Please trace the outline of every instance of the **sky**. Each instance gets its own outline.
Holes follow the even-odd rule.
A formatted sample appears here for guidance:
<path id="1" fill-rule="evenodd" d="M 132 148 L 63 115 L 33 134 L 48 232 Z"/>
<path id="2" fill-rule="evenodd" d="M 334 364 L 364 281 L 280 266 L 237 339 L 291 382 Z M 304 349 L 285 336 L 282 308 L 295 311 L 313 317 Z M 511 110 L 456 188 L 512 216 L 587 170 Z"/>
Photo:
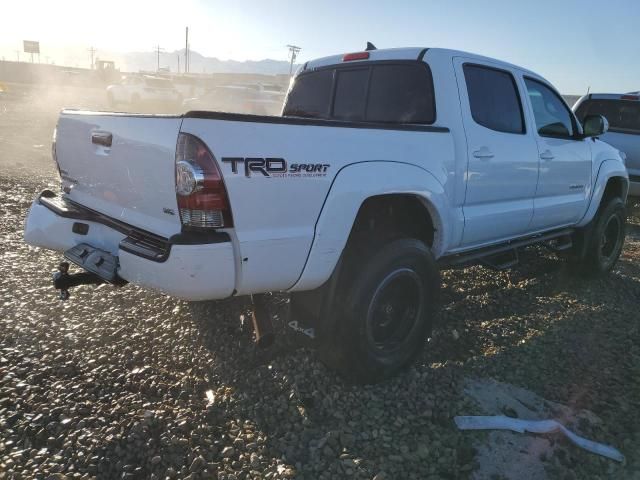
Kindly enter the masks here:
<path id="1" fill-rule="evenodd" d="M 83 55 L 89 58 L 89 46 L 105 52 L 150 51 L 158 44 L 168 52 L 184 48 L 185 25 L 190 27 L 190 48 L 206 56 L 237 60 L 288 59 L 287 43 L 302 47 L 298 60 L 302 62 L 325 55 L 360 50 L 371 40 L 378 48 L 412 46 L 453 48 L 481 54 L 514 63 L 543 75 L 565 94 L 583 94 L 590 87 L 591 91 L 623 92 L 640 89 L 640 65 L 637 61 L 640 25 L 640 3 L 636 0 L 531 0 L 393 0 L 325 0 L 318 2 L 299 0 L 172 0 L 102 0 L 0 0 L 0 56 L 14 60 L 24 40 L 39 40 L 41 45 L 41 60 L 64 64 Z"/>

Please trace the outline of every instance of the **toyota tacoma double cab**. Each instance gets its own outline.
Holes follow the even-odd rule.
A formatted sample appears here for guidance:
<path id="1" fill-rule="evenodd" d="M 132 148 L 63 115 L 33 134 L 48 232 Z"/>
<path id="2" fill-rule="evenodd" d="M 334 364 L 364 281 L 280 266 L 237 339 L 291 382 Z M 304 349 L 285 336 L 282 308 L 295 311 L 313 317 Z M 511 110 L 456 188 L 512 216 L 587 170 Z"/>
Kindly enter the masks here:
<path id="1" fill-rule="evenodd" d="M 309 61 L 299 68 L 288 92 L 281 117 L 198 111 L 176 116 L 125 114 L 64 110 L 58 121 L 52 153 L 61 176 L 61 192 L 43 191 L 34 201 L 25 224 L 25 240 L 29 244 L 61 252 L 84 272 L 72 275 L 62 266 L 53 283 L 63 293 L 73 285 L 103 281 L 119 284 L 131 283 L 194 302 L 250 294 L 254 300 L 256 336 L 269 327 L 264 294 L 289 292 L 293 319 L 313 329 L 321 359 L 355 382 L 375 382 L 390 376 L 414 360 L 431 334 L 440 288 L 439 270 L 478 262 L 498 270 L 516 264 L 519 249 L 537 243 L 551 248 L 582 274 L 603 275 L 614 267 L 623 247 L 628 176 L 620 151 L 597 139 L 608 129 L 605 118 L 586 114 L 581 123 L 549 82 L 531 71 L 494 59 L 447 49 L 402 48 L 356 52 Z"/>

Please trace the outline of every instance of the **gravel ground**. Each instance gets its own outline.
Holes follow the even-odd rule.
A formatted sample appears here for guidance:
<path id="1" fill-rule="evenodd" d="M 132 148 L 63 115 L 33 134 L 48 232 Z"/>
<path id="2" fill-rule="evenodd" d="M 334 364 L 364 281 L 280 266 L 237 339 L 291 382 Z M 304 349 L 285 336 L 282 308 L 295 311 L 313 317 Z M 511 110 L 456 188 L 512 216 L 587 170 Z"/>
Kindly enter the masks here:
<path id="1" fill-rule="evenodd" d="M 578 434 L 616 446 L 626 455 L 626 463 L 618 464 L 580 450 L 558 435 L 543 436 L 555 448 L 550 456 L 533 450 L 522 452 L 531 461 L 539 462 L 546 478 L 640 478 L 640 302 L 640 220 L 633 216 L 623 257 L 614 272 L 603 280 L 588 280 L 571 277 L 562 263 L 542 249 L 528 250 L 520 267 L 501 274 L 476 267 L 444 273 L 444 304 L 435 336 L 414 367 L 385 384 L 365 387 L 348 386 L 318 362 L 306 340 L 282 327 L 288 308 L 286 295 L 274 295 L 271 307 L 281 331 L 276 346 L 265 352 L 254 351 L 250 329 L 240 320 L 248 306 L 245 299 L 199 303 L 181 302 L 132 287 L 83 287 L 73 290 L 70 302 L 57 302 L 49 280 L 60 255 L 26 246 L 22 240 L 22 224 L 31 200 L 40 189 L 57 184 L 48 158 L 49 112 L 42 121 L 32 121 L 16 109 L 0 117 L 0 296 L 0 478 L 109 478 L 327 479 L 332 478 L 397 479 L 512 478 L 505 474 L 483 477 L 476 454 L 479 446 L 494 440 L 487 432 L 457 432 L 452 417 L 461 415 L 488 413 L 463 392 L 468 379 L 490 378 L 526 389 L 576 412 L 589 411 L 599 420 L 565 421 Z M 29 138 L 27 146 L 15 138 Z M 7 159 L 19 153 L 15 164 Z"/>

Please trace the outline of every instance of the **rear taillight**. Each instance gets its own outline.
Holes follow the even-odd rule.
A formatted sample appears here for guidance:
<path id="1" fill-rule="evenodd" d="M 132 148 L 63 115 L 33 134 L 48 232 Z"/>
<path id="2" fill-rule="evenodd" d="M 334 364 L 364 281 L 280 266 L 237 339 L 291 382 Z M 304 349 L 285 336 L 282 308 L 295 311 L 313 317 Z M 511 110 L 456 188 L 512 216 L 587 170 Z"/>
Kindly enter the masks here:
<path id="1" fill-rule="evenodd" d="M 231 211 L 226 188 L 219 168 L 213 155 L 201 140 L 191 134 L 179 133 L 176 154 L 175 175 L 177 200 L 181 221 L 184 226 L 198 228 L 227 228 L 233 226 Z"/>
<path id="2" fill-rule="evenodd" d="M 636 95 L 622 95 L 621 98 L 623 100 L 631 100 L 636 101 L 640 100 L 640 97 Z"/>

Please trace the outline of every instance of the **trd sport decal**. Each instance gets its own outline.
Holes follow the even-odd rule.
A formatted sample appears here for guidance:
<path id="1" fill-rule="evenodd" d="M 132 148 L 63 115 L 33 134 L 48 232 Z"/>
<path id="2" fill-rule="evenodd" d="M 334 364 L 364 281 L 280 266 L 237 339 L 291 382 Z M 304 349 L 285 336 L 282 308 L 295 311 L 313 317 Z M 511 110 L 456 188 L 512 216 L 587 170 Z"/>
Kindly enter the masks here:
<path id="1" fill-rule="evenodd" d="M 222 162 L 231 164 L 231 169 L 234 174 L 239 173 L 239 163 L 244 171 L 245 177 L 250 177 L 254 174 L 260 174 L 267 177 L 285 177 L 289 178 L 302 177 L 325 177 L 330 164 L 302 164 L 296 163 L 288 165 L 286 160 L 282 158 L 254 158 L 232 157 L 222 157 Z"/>

